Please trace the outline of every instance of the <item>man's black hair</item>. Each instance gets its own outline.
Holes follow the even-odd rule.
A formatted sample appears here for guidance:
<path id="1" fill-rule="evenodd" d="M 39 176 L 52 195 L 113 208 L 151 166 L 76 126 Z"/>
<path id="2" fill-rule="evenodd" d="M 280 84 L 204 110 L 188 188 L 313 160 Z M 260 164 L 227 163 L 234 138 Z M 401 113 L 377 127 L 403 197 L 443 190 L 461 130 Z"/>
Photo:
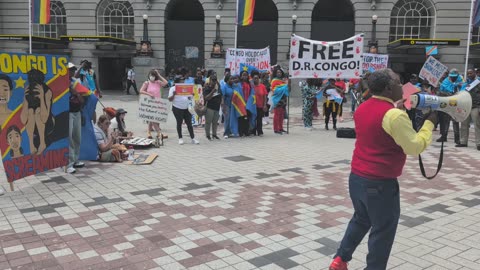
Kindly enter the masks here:
<path id="1" fill-rule="evenodd" d="M 7 81 L 7 82 L 9 86 L 10 91 L 14 90 L 13 89 L 13 83 L 11 79 L 8 75 L 4 74 L 1 74 L 0 72 L 0 80 L 4 80 Z"/>

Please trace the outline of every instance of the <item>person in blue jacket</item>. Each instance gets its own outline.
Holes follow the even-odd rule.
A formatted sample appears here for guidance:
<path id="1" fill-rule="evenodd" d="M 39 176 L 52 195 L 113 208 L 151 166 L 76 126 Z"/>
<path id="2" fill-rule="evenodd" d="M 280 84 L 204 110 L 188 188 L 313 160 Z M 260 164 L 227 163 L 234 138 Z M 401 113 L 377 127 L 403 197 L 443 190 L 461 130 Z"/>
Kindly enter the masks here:
<path id="1" fill-rule="evenodd" d="M 464 81 L 462 77 L 459 73 L 457 69 L 452 69 L 449 74 L 447 78 L 442 81 L 438 94 L 440 96 L 451 96 L 455 94 L 459 91 L 465 89 L 467 85 Z M 440 126 L 441 137 L 436 142 L 446 142 L 451 118 L 449 115 L 443 112 L 438 112 L 438 115 Z M 454 137 L 455 143 L 458 144 L 460 143 L 459 123 L 454 121 L 453 120 Z"/>

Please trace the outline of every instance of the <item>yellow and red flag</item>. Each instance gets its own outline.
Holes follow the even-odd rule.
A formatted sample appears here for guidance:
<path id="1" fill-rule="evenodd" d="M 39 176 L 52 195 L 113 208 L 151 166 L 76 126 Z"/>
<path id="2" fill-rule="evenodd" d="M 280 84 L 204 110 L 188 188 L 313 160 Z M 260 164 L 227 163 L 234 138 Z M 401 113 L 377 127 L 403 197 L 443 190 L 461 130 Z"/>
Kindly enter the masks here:
<path id="1" fill-rule="evenodd" d="M 32 23 L 45 24 L 49 24 L 50 22 L 50 0 L 32 0 Z"/>
<path id="2" fill-rule="evenodd" d="M 247 26 L 252 24 L 254 15 L 255 0 L 238 0 L 237 21 L 237 25 L 242 26 Z"/>

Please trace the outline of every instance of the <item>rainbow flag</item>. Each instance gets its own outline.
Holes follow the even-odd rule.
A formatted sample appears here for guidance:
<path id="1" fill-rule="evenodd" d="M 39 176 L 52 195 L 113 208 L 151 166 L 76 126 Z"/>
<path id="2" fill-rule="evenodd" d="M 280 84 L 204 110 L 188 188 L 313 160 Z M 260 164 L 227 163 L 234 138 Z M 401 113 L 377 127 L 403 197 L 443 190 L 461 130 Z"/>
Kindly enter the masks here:
<path id="1" fill-rule="evenodd" d="M 32 7 L 31 5 L 32 11 L 32 23 L 45 24 L 49 24 L 50 22 L 50 0 L 32 0 Z"/>
<path id="2" fill-rule="evenodd" d="M 255 4 L 255 0 L 238 0 L 237 21 L 237 25 L 242 26 L 247 26 L 252 24 L 253 22 L 254 10 Z"/>

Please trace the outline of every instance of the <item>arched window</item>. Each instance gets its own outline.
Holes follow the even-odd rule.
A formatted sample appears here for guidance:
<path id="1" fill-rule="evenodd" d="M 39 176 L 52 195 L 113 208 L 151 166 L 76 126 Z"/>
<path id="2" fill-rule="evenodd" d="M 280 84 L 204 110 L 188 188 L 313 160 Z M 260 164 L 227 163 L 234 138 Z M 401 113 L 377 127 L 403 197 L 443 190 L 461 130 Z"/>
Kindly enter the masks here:
<path id="1" fill-rule="evenodd" d="M 133 40 L 134 38 L 134 13 L 133 8 L 129 1 L 102 0 L 99 4 L 97 10 L 97 34 L 101 36 L 107 36 L 126 39 Z"/>
<path id="2" fill-rule="evenodd" d="M 394 41 L 403 38 L 430 38 L 434 34 L 436 14 L 435 8 L 431 0 L 399 0 L 395 5 L 391 13 L 390 32 L 389 41 Z"/>
<path id="3" fill-rule="evenodd" d="M 39 24 L 32 24 L 33 35 L 51 38 L 57 38 L 61 36 L 67 34 L 66 23 L 66 12 L 63 3 L 60 1 L 50 1 L 50 23 L 45 25 Z"/>

